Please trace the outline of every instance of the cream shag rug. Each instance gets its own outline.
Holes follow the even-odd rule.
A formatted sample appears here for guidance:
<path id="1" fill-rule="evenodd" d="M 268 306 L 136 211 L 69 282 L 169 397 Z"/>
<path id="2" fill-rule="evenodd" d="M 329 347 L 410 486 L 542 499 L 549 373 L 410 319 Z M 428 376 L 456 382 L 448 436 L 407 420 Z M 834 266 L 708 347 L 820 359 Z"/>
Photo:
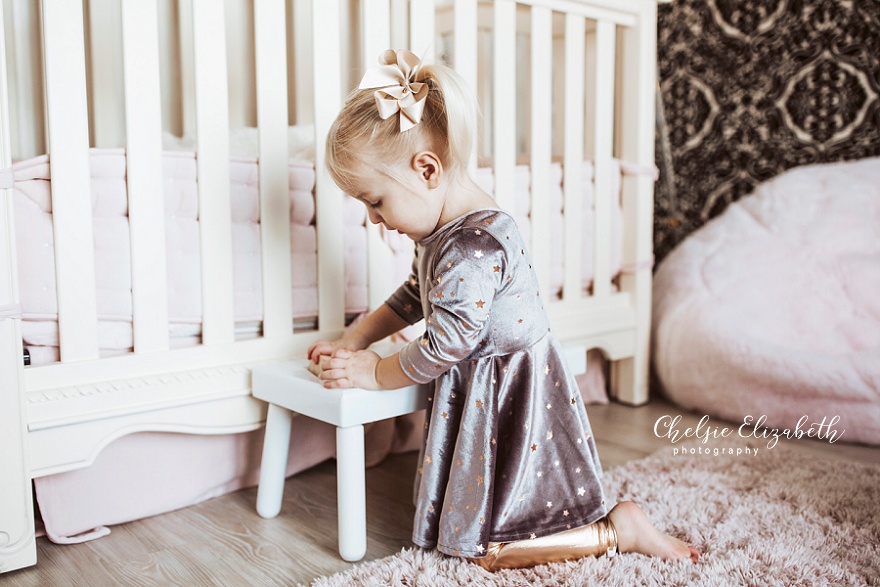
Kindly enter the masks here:
<path id="1" fill-rule="evenodd" d="M 769 450 L 762 439 L 711 440 L 705 445 L 698 439 L 673 445 L 697 449 L 759 448 L 757 455 L 672 454 L 673 444 L 648 457 L 607 471 L 603 480 L 608 496 L 614 501 L 635 500 L 660 530 L 697 546 L 703 552 L 699 563 L 663 561 L 630 552 L 611 559 L 603 557 L 490 573 L 464 561 L 415 547 L 386 558 L 356 565 L 347 571 L 313 581 L 313 587 L 374 586 L 479 586 L 562 585 L 645 586 L 678 585 L 722 586 L 759 585 L 763 586 L 880 585 L 880 466 L 818 460 L 794 451 L 781 442 Z"/>

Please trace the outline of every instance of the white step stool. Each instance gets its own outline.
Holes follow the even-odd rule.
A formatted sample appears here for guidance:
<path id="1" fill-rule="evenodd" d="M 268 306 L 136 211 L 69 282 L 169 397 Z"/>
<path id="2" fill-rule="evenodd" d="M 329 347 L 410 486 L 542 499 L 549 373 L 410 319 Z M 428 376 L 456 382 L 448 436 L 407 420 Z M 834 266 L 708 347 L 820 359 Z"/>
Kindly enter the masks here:
<path id="1" fill-rule="evenodd" d="M 340 556 L 347 561 L 359 561 L 366 553 L 365 470 L 364 459 L 364 424 L 411 413 L 427 407 L 428 403 L 422 387 L 415 385 L 395 390 L 370 391 L 357 388 L 339 389 L 326 389 L 318 379 L 307 370 L 307 359 L 256 367 L 252 371 L 252 392 L 254 397 L 269 403 L 257 499 L 257 511 L 263 518 L 273 518 L 280 512 L 284 485 L 292 418 L 294 412 L 337 426 L 337 478 L 338 536 Z M 567 345 L 565 349 L 566 359 L 572 372 L 577 375 L 586 371 L 586 348 L 580 345 Z M 393 354 L 377 344 L 373 349 L 383 356 Z"/>
<path id="2" fill-rule="evenodd" d="M 428 403 L 422 387 L 415 385 L 395 390 L 370 391 L 357 388 L 339 389 L 326 389 L 318 379 L 307 370 L 307 359 L 257 367 L 252 370 L 252 396 L 269 403 L 257 499 L 257 511 L 263 518 L 273 518 L 280 512 L 284 486 L 293 411 L 336 426 L 338 527 L 339 553 L 345 561 L 359 561 L 366 553 L 365 469 L 364 458 L 364 424 L 411 413 L 427 407 Z"/>

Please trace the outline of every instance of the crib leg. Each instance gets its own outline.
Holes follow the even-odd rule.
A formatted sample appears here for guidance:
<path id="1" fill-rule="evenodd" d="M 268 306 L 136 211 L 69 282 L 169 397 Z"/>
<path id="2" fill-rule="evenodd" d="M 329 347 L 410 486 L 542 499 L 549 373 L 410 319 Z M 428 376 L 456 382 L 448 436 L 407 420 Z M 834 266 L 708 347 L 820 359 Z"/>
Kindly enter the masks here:
<path id="1" fill-rule="evenodd" d="M 611 395 L 619 402 L 635 406 L 642 405 L 649 401 L 648 378 L 648 358 L 645 352 L 633 358 L 622 359 L 613 362 L 611 366 Z"/>
<path id="2" fill-rule="evenodd" d="M 257 512 L 264 518 L 273 518 L 278 515 L 281 509 L 291 430 L 292 412 L 274 404 L 269 403 L 265 432 L 257 499 Z"/>
<path id="3" fill-rule="evenodd" d="M 338 529 L 339 553 L 344 560 L 352 562 L 362 559 L 366 552 L 365 466 L 364 453 L 364 426 L 359 425 L 345 428 L 337 428 L 337 449 Z"/>

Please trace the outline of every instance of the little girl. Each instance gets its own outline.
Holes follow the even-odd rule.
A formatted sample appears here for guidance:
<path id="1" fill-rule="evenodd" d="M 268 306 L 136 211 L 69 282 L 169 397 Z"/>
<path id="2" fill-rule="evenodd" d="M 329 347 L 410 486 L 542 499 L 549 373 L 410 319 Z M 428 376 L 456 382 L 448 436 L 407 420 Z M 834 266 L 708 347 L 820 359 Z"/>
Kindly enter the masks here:
<path id="1" fill-rule="evenodd" d="M 328 388 L 394 389 L 418 383 L 427 384 L 430 406 L 415 485 L 417 505 L 412 539 L 417 545 L 468 558 L 489 570 L 527 566 L 594 555 L 638 552 L 670 559 L 697 558 L 700 551 L 656 530 L 635 502 L 621 502 L 609 511 L 600 480 L 602 469 L 581 396 L 544 311 L 537 278 L 514 219 L 474 182 L 467 172 L 477 123 L 472 94 L 453 71 L 440 65 L 422 65 L 410 51 L 385 51 L 379 66 L 366 73 L 358 89 L 352 92 L 329 132 L 326 148 L 327 166 L 339 188 L 366 204 L 370 221 L 404 234 L 417 243 L 411 276 L 389 299 L 340 340 L 315 342 L 307 354 L 317 364 L 321 355 L 332 355 L 321 376 Z M 384 360 L 366 346 L 424 318 L 427 332 Z"/>

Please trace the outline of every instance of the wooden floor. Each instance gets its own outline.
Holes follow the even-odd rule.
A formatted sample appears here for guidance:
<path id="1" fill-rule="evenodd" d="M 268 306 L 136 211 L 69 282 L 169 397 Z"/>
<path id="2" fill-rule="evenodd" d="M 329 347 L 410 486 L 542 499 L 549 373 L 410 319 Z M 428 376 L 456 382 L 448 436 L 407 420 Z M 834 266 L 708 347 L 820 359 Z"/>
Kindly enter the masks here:
<path id="1" fill-rule="evenodd" d="M 186 509 L 114 527 L 110 536 L 78 545 L 56 545 L 43 538 L 38 539 L 38 566 L 0 575 L 0 587 L 108 586 L 252 586 L 291 585 L 346 569 L 351 565 L 339 559 L 336 549 L 336 486 L 334 461 L 329 461 L 287 480 L 282 511 L 278 518 L 264 521 L 255 512 L 256 489 L 249 489 L 217 498 Z M 414 452 L 390 457 L 367 473 L 368 543 L 366 561 L 384 557 L 408 547 L 413 518 L 412 483 L 417 457 Z M 663 415 L 682 415 L 679 429 L 695 425 L 703 415 L 690 413 L 656 398 L 647 404 L 636 408 L 615 403 L 586 406 L 605 470 L 671 446 L 668 439 L 654 436 L 654 422 Z M 846 459 L 870 463 L 880 462 L 880 448 L 843 443 L 844 438 L 833 444 L 817 440 L 781 441 L 798 450 L 808 451 L 822 458 Z M 722 425 L 721 421 L 711 420 L 712 425 Z"/>

